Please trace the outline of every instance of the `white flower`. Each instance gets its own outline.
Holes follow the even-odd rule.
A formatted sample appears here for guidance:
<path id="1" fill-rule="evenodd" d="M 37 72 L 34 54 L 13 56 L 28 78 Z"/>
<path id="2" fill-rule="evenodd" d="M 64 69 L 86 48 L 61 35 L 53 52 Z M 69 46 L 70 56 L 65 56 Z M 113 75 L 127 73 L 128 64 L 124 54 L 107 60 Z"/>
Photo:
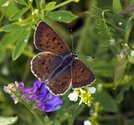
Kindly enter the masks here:
<path id="1" fill-rule="evenodd" d="M 91 122 L 89 120 L 85 120 L 84 123 L 84 125 L 91 125 Z"/>
<path id="2" fill-rule="evenodd" d="M 119 22 L 118 25 L 122 25 L 122 22 Z"/>
<path id="3" fill-rule="evenodd" d="M 10 2 L 9 1 L 5 2 L 2 6 L 3 7 L 8 7 L 8 6 Z"/>
<path id="4" fill-rule="evenodd" d="M 12 83 L 7 86 L 3 86 L 5 87 L 3 88 L 5 92 L 10 94 L 12 89 L 14 89 L 14 84 Z"/>
<path id="5" fill-rule="evenodd" d="M 88 93 L 93 94 L 96 92 L 96 88 L 94 87 L 89 87 L 88 92 Z"/>
<path id="6" fill-rule="evenodd" d="M 70 93 L 68 96 L 68 97 L 70 100 L 71 101 L 77 102 L 76 101 L 78 100 L 78 96 L 77 93 L 73 92 L 74 93 Z"/>

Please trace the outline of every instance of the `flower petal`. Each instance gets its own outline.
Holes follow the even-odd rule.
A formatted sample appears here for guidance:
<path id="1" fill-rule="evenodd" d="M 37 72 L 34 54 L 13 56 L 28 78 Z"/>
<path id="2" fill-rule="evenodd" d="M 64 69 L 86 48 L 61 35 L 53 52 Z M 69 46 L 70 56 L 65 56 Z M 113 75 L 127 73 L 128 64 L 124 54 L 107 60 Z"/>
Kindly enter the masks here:
<path id="1" fill-rule="evenodd" d="M 69 101 L 73 101 L 76 102 L 78 99 L 78 94 L 74 92 L 72 94 L 71 92 L 68 96 L 68 98 L 71 100 Z"/>
<path id="2" fill-rule="evenodd" d="M 23 82 L 19 82 L 18 85 L 20 90 L 22 90 L 24 87 L 24 83 Z"/>
<path id="3" fill-rule="evenodd" d="M 42 83 L 41 88 L 40 86 L 39 94 L 44 95 L 41 97 L 45 98 L 49 96 L 49 92 L 47 88 L 46 87 L 46 83 Z"/>
<path id="4" fill-rule="evenodd" d="M 40 89 L 41 83 L 39 80 L 36 80 L 34 83 L 33 87 L 29 88 L 26 88 L 22 90 L 22 93 L 28 94 L 36 92 L 39 87 Z"/>

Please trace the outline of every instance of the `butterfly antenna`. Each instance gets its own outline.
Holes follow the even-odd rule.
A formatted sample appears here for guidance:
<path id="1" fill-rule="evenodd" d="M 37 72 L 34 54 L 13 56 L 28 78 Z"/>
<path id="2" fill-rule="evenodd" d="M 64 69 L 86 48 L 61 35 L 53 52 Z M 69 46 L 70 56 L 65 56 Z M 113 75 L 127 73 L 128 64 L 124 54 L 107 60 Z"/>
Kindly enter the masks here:
<path id="1" fill-rule="evenodd" d="M 72 52 L 74 52 L 74 41 L 72 33 L 72 30 L 70 30 L 71 32 L 71 36 L 70 34 L 71 40 L 72 48 Z M 73 76 L 72 73 L 72 64 L 71 66 L 71 80 Z"/>
<path id="2" fill-rule="evenodd" d="M 72 47 L 72 52 L 74 52 L 74 41 L 72 33 L 72 29 L 71 31 L 71 37 L 70 35 L 71 39 Z"/>

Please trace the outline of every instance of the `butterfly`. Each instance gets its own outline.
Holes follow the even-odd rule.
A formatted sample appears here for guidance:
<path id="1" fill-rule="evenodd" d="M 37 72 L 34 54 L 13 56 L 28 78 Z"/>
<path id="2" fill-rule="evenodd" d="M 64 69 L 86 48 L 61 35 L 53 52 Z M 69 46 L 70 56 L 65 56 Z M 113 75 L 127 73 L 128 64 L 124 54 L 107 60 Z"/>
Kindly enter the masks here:
<path id="1" fill-rule="evenodd" d="M 95 80 L 95 76 L 93 74 L 86 66 L 86 65 L 81 62 L 77 57 L 75 53 L 71 53 L 69 48 L 67 45 L 59 36 L 49 25 L 42 21 L 37 25 L 34 36 L 34 43 L 36 48 L 41 51 L 41 52 L 34 57 L 31 61 L 31 70 L 35 77 L 36 77 L 41 81 L 46 82 L 46 86 L 52 94 L 57 95 L 62 95 L 67 92 L 67 91 L 70 87 L 75 88 L 80 88 L 86 86 L 90 84 Z"/>

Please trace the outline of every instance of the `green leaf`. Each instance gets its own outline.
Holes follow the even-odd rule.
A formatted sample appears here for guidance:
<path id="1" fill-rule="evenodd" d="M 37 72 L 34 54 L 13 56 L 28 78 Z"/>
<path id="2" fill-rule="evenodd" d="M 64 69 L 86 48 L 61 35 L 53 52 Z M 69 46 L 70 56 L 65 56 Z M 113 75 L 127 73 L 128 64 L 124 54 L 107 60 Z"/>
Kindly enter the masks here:
<path id="1" fill-rule="evenodd" d="M 28 30 L 24 31 L 24 33 L 18 41 L 16 46 L 14 50 L 13 51 L 12 55 L 12 59 L 15 60 L 19 57 L 26 46 L 28 42 L 30 36 L 30 32 L 31 31 Z"/>
<path id="2" fill-rule="evenodd" d="M 35 0 L 36 5 L 38 9 L 40 9 L 39 0 Z"/>
<path id="3" fill-rule="evenodd" d="M 69 11 L 61 10 L 57 10 L 59 11 L 48 12 L 48 15 L 47 16 L 52 19 L 60 22 L 69 23 L 75 19 L 77 18 L 77 16 L 73 14 Z"/>
<path id="4" fill-rule="evenodd" d="M 116 97 L 115 101 L 119 104 L 122 102 L 124 98 L 125 92 L 127 92 L 130 87 L 131 86 L 124 86 L 121 90 Z"/>
<path id="5" fill-rule="evenodd" d="M 133 65 L 134 63 L 134 57 L 128 56 L 128 62 L 132 63 Z"/>
<path id="6" fill-rule="evenodd" d="M 126 66 L 128 61 L 127 62 L 126 54 L 123 52 L 125 51 L 121 52 L 124 54 L 120 54 L 117 59 L 116 64 L 114 68 L 113 75 L 113 79 L 116 86 L 120 83 L 124 76 Z"/>
<path id="7" fill-rule="evenodd" d="M 27 5 L 25 1 L 26 0 L 15 0 L 15 2 L 20 4 L 23 5 Z"/>
<path id="8" fill-rule="evenodd" d="M 1 40 L 0 45 L 2 48 L 0 49 L 5 49 L 8 45 L 12 45 L 13 44 L 23 35 L 24 31 L 24 29 L 23 28 L 19 28 L 19 29 L 12 31 L 14 32 L 6 33 Z M 17 35 L 16 36 L 16 34 L 17 34 Z"/>
<path id="9" fill-rule="evenodd" d="M 52 125 L 61 125 L 60 121 L 58 119 L 54 119 L 54 121 Z"/>
<path id="10" fill-rule="evenodd" d="M 114 45 L 115 41 L 113 36 L 114 36 L 112 32 L 111 31 L 111 27 L 108 25 L 107 20 L 105 17 L 106 12 L 110 11 L 108 10 L 104 10 L 102 13 L 102 18 L 98 18 L 97 21 L 96 27 L 100 41 L 100 47 L 111 47 L 111 45 Z"/>
<path id="11" fill-rule="evenodd" d="M 127 43 L 128 43 L 128 41 L 132 27 L 134 23 L 133 14 L 126 23 L 125 32 L 124 42 Z"/>
<path id="12" fill-rule="evenodd" d="M 0 31 L 11 32 L 19 28 L 19 26 L 15 24 L 8 24 L 0 28 Z"/>
<path id="13" fill-rule="evenodd" d="M 9 20 L 12 21 L 17 20 L 22 17 L 22 15 L 28 10 L 27 6 L 26 8 L 24 8 L 15 13 L 9 17 Z"/>
<path id="14" fill-rule="evenodd" d="M 7 0 L 0 0 L 0 10 L 2 14 L 3 12 L 4 16 L 6 16 L 8 18 L 13 14 L 15 14 L 13 13 L 19 11 L 18 7 L 16 6 L 15 2 L 11 1 L 10 2 L 9 6 L 7 7 L 3 7 L 1 6 L 7 2 Z"/>
<path id="15" fill-rule="evenodd" d="M 10 125 L 15 123 L 18 119 L 18 117 L 6 117 L 0 116 L 0 125 Z"/>
<path id="16" fill-rule="evenodd" d="M 100 91 L 102 92 L 98 92 L 94 94 L 94 97 L 95 101 L 100 103 L 103 108 L 104 111 L 109 112 L 117 112 L 118 110 L 117 104 L 116 104 L 114 100 L 108 93 L 103 91 L 104 92 Z"/>
<path id="17" fill-rule="evenodd" d="M 6 56 L 6 52 L 2 50 L 0 50 L 0 63 L 3 62 Z"/>
<path id="18" fill-rule="evenodd" d="M 113 0 L 113 12 L 116 14 L 121 14 L 122 12 L 122 8 L 120 0 Z"/>
<path id="19" fill-rule="evenodd" d="M 56 3 L 57 2 L 51 2 L 47 4 L 44 10 L 50 11 L 51 10 L 55 7 Z"/>

